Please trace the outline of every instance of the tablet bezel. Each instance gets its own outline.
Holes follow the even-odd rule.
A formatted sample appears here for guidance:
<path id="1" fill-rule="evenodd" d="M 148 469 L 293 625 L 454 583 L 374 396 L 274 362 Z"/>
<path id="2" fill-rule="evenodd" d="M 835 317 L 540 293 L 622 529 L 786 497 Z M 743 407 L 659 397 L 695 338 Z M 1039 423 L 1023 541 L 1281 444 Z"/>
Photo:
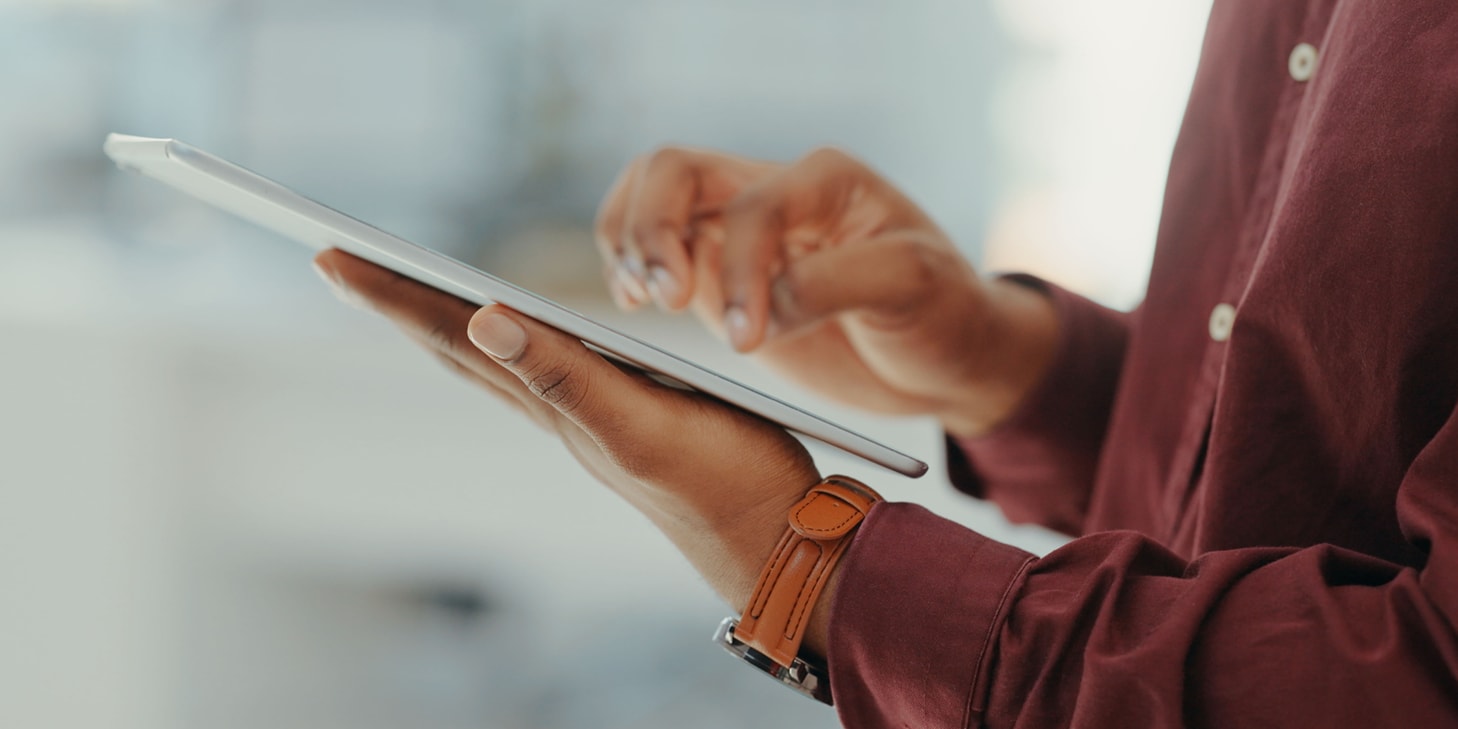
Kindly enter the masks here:
<path id="1" fill-rule="evenodd" d="M 656 373 L 770 420 L 789 430 L 914 479 L 927 473 L 928 464 L 648 343 L 605 326 L 570 309 L 476 268 L 388 233 L 302 195 L 270 179 L 174 139 L 109 134 L 103 151 L 122 168 L 139 172 L 250 221 L 319 250 L 338 248 L 481 306 L 495 301 L 575 336 L 600 353 L 652 373 Z"/>

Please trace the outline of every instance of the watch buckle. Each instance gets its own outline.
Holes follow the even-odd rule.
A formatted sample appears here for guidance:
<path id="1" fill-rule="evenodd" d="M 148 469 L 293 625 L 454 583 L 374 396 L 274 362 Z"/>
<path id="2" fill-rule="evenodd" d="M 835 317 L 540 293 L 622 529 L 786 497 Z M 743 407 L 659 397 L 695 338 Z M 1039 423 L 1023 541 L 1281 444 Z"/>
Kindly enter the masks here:
<path id="1" fill-rule="evenodd" d="M 714 641 L 728 651 L 796 692 L 829 705 L 833 704 L 828 676 L 824 670 L 796 657 L 789 666 L 783 666 L 736 637 L 733 629 L 739 625 L 738 618 L 730 617 L 723 620 L 714 634 Z"/>

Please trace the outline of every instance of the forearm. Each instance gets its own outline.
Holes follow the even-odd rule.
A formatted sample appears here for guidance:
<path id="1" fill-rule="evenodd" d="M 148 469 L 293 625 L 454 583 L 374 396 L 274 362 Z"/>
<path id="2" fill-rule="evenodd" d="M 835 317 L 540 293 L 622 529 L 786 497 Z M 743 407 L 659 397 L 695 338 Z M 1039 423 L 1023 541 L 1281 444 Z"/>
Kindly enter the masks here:
<path id="1" fill-rule="evenodd" d="M 915 726 L 1069 726 L 1101 727 L 1210 725 L 1343 726 L 1362 716 L 1365 726 L 1438 726 L 1458 722 L 1458 637 L 1453 633 L 1447 554 L 1435 554 L 1423 572 L 1334 548 L 1250 549 L 1212 553 L 1190 564 L 1133 532 L 1086 536 L 1038 561 L 909 505 L 887 504 L 867 522 L 844 566 L 830 626 L 829 664 L 842 720 L 848 727 Z"/>
<path id="2" fill-rule="evenodd" d="M 633 500 L 633 505 L 664 533 L 695 569 L 736 614 L 744 611 L 762 571 L 772 557 L 775 548 L 788 527 L 788 517 L 792 509 L 819 479 L 795 474 L 786 477 L 805 480 L 804 487 L 783 489 L 751 506 L 737 511 L 721 508 L 717 505 L 687 501 L 674 494 L 657 494 Z M 810 615 L 802 645 L 801 655 L 815 659 L 824 658 L 830 601 L 838 585 L 837 571 L 833 569 Z"/>

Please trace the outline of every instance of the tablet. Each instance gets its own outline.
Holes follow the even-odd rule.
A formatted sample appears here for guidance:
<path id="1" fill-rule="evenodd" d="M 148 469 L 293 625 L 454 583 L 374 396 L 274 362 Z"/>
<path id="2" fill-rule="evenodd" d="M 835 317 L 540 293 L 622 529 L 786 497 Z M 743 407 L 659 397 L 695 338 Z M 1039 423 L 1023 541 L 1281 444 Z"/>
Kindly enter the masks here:
<path id="1" fill-rule="evenodd" d="M 601 354 L 752 412 L 793 432 L 834 447 L 912 479 L 926 474 L 928 464 L 635 338 L 612 329 L 556 303 L 468 265 L 392 235 L 303 196 L 278 183 L 176 140 L 109 134 L 103 151 L 122 168 L 149 176 L 204 201 L 319 250 L 335 247 L 478 305 L 498 302 L 576 337 Z"/>

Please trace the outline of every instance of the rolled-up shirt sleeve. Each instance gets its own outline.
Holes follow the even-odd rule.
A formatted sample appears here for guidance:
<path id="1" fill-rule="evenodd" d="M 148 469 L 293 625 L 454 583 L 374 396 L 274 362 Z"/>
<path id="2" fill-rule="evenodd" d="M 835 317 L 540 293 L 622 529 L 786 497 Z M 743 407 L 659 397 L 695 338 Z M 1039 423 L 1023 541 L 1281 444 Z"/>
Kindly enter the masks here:
<path id="1" fill-rule="evenodd" d="M 840 718 L 847 727 L 975 727 L 1392 726 L 1458 726 L 1458 469 L 1458 416 L 1451 416 L 1442 430 L 1419 454 L 1402 481 L 1396 504 L 1402 531 L 1418 559 L 1404 565 L 1330 545 L 1220 549 L 1187 561 L 1136 532 L 1112 531 L 1081 537 L 1040 559 L 906 504 L 882 504 L 873 509 L 843 561 L 830 615 L 828 662 Z"/>
<path id="2" fill-rule="evenodd" d="M 884 503 L 874 506 L 841 566 L 840 586 L 833 601 L 829 652 L 832 686 L 838 712 L 847 727 L 970 727 L 983 709 L 972 700 L 985 680 L 995 642 L 994 630 L 1003 623 L 1005 609 L 1033 555 L 989 539 L 912 504 Z"/>
<path id="3" fill-rule="evenodd" d="M 1102 306 L 1069 291 L 1027 275 L 1013 275 L 1005 278 L 1044 293 L 1052 301 L 1059 319 L 1060 339 L 1054 358 L 1040 384 L 1029 393 L 1011 416 L 988 434 L 974 438 L 946 438 L 948 472 L 955 487 L 973 496 L 996 502 L 1011 521 L 1036 523 L 1075 536 L 1082 530 L 1100 452 L 1110 418 L 1128 337 L 1129 315 Z"/>

